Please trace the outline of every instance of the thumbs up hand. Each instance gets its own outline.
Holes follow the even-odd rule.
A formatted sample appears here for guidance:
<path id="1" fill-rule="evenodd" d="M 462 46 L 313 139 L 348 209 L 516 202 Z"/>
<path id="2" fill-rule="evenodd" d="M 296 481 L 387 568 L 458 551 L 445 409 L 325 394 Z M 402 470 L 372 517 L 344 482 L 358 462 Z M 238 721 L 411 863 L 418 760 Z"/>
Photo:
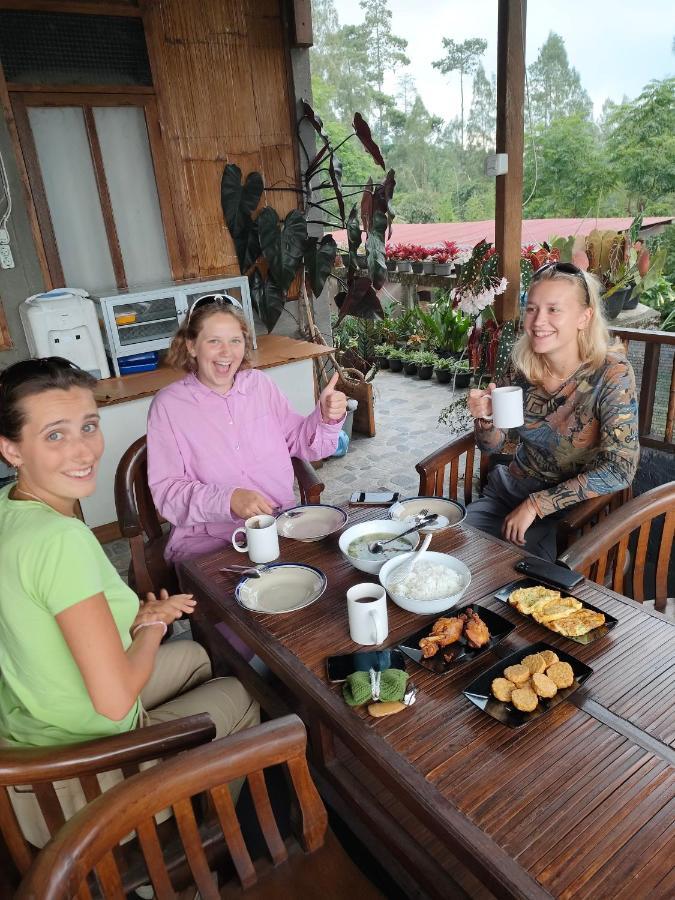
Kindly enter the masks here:
<path id="1" fill-rule="evenodd" d="M 343 392 L 335 390 L 335 386 L 339 376 L 336 372 L 321 393 L 319 402 L 323 421 L 327 424 L 333 424 L 339 421 L 345 416 L 347 403 L 347 398 Z"/>

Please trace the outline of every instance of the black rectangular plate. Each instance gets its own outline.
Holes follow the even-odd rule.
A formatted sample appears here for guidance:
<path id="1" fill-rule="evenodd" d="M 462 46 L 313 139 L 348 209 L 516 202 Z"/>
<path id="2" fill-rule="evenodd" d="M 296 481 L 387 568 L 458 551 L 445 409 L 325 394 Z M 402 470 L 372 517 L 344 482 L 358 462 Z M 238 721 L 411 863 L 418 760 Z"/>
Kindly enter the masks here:
<path id="1" fill-rule="evenodd" d="M 617 619 L 603 610 L 578 597 L 573 592 L 560 591 L 561 597 L 566 596 L 573 597 L 583 603 L 584 607 L 596 612 L 601 613 L 605 616 L 605 623 L 584 635 L 572 637 L 558 634 L 535 620 L 530 616 L 524 615 L 514 606 L 510 607 L 522 618 L 542 627 L 559 637 L 584 645 L 603 637 L 618 623 Z M 530 578 L 519 578 L 504 585 L 494 595 L 497 599 L 508 604 L 508 597 L 517 588 L 531 587 L 541 585 L 541 582 Z"/>
<path id="2" fill-rule="evenodd" d="M 484 712 L 508 727 L 517 728 L 536 720 L 563 702 L 588 679 L 593 672 L 591 668 L 565 652 L 544 642 L 538 642 L 501 659 L 494 665 L 477 677 L 463 692 L 467 699 Z M 501 677 L 507 667 L 520 662 L 525 656 L 548 649 L 556 653 L 561 662 L 567 662 L 572 666 L 575 676 L 575 682 L 568 688 L 559 690 L 555 697 L 548 699 L 540 698 L 537 708 L 532 713 L 520 712 L 509 704 L 497 700 L 491 694 L 491 685 L 494 678 Z"/>
<path id="3" fill-rule="evenodd" d="M 437 674 L 443 674 L 451 670 L 454 665 L 459 662 L 468 662 L 485 652 L 491 650 L 505 638 L 516 626 L 500 615 L 475 603 L 458 608 L 453 608 L 444 613 L 440 613 L 434 620 L 443 617 L 455 617 L 470 608 L 474 609 L 487 626 L 490 632 L 490 641 L 481 648 L 470 648 L 463 638 L 459 642 L 441 650 L 433 657 L 425 658 L 419 646 L 419 639 L 430 635 L 433 622 L 428 622 L 426 626 L 399 642 L 398 647 L 411 659 L 423 667 Z M 443 650 L 456 650 L 452 660 L 449 664 L 443 658 Z"/>

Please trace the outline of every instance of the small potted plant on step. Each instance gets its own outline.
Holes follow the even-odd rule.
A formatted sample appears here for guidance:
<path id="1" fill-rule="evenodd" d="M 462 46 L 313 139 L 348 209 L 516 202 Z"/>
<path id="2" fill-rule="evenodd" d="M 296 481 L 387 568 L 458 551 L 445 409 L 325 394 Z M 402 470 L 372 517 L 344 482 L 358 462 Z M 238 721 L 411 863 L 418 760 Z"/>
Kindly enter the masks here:
<path id="1" fill-rule="evenodd" d="M 417 359 L 418 351 L 410 350 L 404 351 L 403 362 L 403 370 L 405 375 L 412 376 L 417 375 L 417 365 L 418 367 Z"/>
<path id="2" fill-rule="evenodd" d="M 436 355 L 430 351 L 419 351 L 416 355 L 418 377 L 422 380 L 427 380 L 431 379 L 437 359 Z"/>
<path id="3" fill-rule="evenodd" d="M 388 353 L 389 369 L 393 372 L 401 372 L 403 369 L 403 360 L 407 353 L 402 349 L 394 347 L 389 350 Z"/>
<path id="4" fill-rule="evenodd" d="M 472 372 L 471 372 L 468 359 L 462 359 L 458 360 L 453 360 L 451 369 L 453 386 L 456 388 L 465 388 L 469 387 Z"/>
<path id="5" fill-rule="evenodd" d="M 443 384 L 449 383 L 453 375 L 455 360 L 450 358 L 443 358 L 437 357 L 434 367 L 434 371 L 438 383 Z"/>
<path id="6" fill-rule="evenodd" d="M 374 353 L 375 361 L 380 369 L 389 369 L 389 360 L 388 355 L 390 351 L 394 349 L 394 348 L 386 344 L 378 344 L 374 346 Z"/>

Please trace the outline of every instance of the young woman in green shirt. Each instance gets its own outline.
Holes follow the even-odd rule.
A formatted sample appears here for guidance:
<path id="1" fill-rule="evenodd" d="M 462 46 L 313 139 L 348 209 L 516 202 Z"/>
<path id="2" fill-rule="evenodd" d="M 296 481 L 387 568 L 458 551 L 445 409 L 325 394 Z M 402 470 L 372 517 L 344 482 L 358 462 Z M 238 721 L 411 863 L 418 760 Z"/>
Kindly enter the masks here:
<path id="1" fill-rule="evenodd" d="M 95 492 L 98 463 L 105 447 L 93 391 L 96 380 L 64 359 L 54 357 L 17 363 L 0 374 L 0 454 L 17 472 L 17 482 L 0 490 L 0 669 L 0 740 L 14 745 L 45 746 L 69 743 L 127 731 L 142 725 L 204 711 L 212 714 L 219 737 L 259 722 L 259 707 L 235 678 L 213 679 L 205 649 L 191 641 L 174 641 L 160 645 L 170 623 L 194 610 L 195 600 L 189 595 L 150 594 L 143 604 L 118 575 L 89 528 L 75 516 L 75 502 Z M 66 789 L 60 798 L 67 813 L 81 805 Z M 41 844 L 42 827 L 27 824 L 27 838 Z M 23 798 L 15 794 L 15 809 Z"/>

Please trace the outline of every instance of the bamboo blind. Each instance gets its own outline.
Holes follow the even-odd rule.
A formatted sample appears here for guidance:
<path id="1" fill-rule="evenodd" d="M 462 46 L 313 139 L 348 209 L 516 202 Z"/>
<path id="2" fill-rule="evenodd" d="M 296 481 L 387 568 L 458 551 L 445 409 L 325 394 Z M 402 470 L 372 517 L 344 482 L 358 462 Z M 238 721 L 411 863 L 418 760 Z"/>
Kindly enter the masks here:
<path id="1" fill-rule="evenodd" d="M 237 163 L 244 178 L 250 171 L 261 171 L 266 185 L 298 186 L 289 61 L 280 0 L 143 0 L 142 9 L 167 161 L 168 174 L 186 277 L 238 273 L 236 254 L 223 219 L 220 203 L 220 180 L 225 163 Z M 272 193 L 269 200 L 282 217 L 298 204 L 295 193 Z"/>

